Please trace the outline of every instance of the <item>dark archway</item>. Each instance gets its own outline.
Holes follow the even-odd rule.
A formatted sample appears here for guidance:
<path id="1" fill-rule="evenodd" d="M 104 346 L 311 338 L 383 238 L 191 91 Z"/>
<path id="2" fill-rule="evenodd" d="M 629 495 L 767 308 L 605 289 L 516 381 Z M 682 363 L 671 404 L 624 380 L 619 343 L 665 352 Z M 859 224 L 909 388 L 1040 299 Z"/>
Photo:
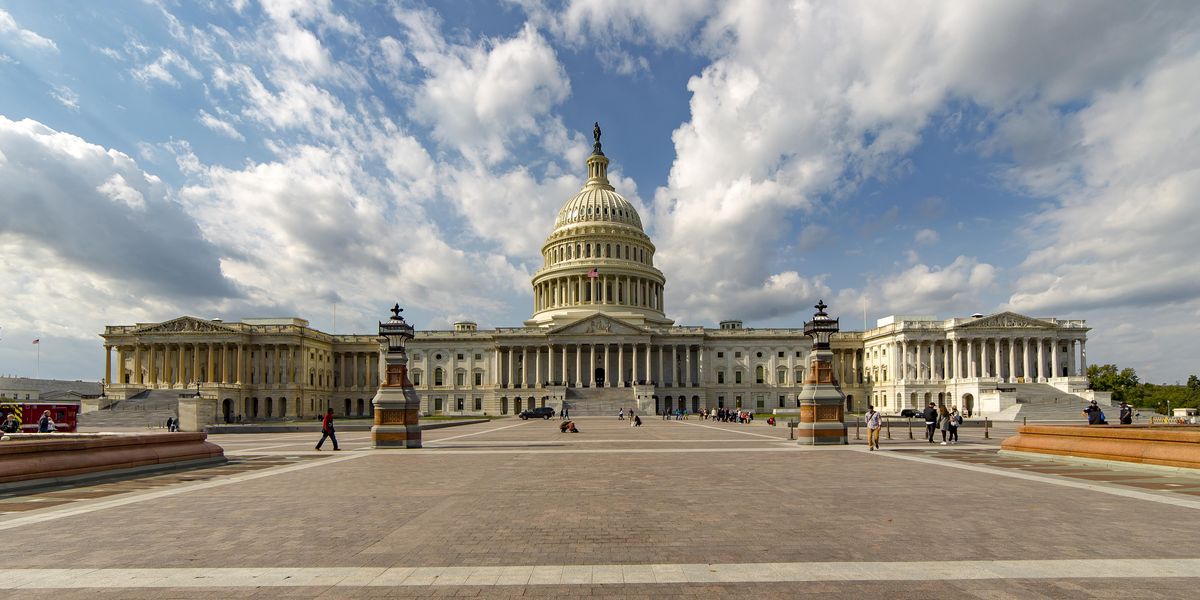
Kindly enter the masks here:
<path id="1" fill-rule="evenodd" d="M 603 387 L 605 378 L 605 371 L 603 367 L 599 367 L 595 369 L 595 387 Z"/>
<path id="2" fill-rule="evenodd" d="M 225 398 L 222 403 L 222 410 L 223 418 L 225 423 L 232 423 L 233 419 L 233 399 Z"/>

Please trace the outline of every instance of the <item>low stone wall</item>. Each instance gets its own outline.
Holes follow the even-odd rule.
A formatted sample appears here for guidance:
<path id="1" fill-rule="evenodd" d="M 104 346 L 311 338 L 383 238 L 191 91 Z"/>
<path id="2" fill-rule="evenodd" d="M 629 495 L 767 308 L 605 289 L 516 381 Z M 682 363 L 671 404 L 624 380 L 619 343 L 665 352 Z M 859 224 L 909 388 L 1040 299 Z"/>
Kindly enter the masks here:
<path id="1" fill-rule="evenodd" d="M 1176 467 L 1200 468 L 1200 426 L 1164 426 L 1130 425 L 1093 426 L 1081 425 L 1026 425 L 1018 427 L 1018 434 L 1003 441 L 1002 449 L 1006 451 L 1025 452 Z"/>
<path id="2" fill-rule="evenodd" d="M 206 432 L 212 434 L 267 433 L 321 432 L 319 421 L 312 424 L 292 425 L 252 424 L 240 425 L 211 425 L 204 428 Z M 488 419 L 466 419 L 464 420 L 441 420 L 420 422 L 421 430 L 428 430 L 490 422 Z M 361 423 L 334 422 L 336 432 L 351 431 L 371 431 L 373 423 L 369 422 Z"/>
<path id="3" fill-rule="evenodd" d="M 29 482 L 33 480 L 67 480 L 112 471 L 150 468 L 183 464 L 225 463 L 224 451 L 218 446 L 206 441 L 207 433 L 102 434 L 10 434 L 0 444 L 0 488 L 13 487 L 19 482 Z"/>

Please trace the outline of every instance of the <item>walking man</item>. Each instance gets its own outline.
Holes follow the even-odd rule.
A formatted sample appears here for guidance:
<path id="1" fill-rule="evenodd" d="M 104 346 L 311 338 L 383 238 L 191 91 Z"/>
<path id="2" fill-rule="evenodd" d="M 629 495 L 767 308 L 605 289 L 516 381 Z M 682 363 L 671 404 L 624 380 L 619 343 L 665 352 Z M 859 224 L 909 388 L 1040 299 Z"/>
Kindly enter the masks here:
<path id="1" fill-rule="evenodd" d="M 873 451 L 879 448 L 879 441 L 882 422 L 880 413 L 874 409 L 874 407 L 869 405 L 865 417 L 868 434 L 869 451 Z"/>
<path id="2" fill-rule="evenodd" d="M 928 443 L 934 443 L 934 435 L 938 425 L 938 411 L 935 406 L 934 402 L 930 401 L 923 413 L 923 415 L 926 427 L 926 435 Z"/>
<path id="3" fill-rule="evenodd" d="M 326 413 L 322 421 L 322 435 L 315 448 L 319 451 L 327 437 L 332 441 L 334 451 L 340 450 L 335 434 L 334 423 L 334 412 L 332 408 L 328 408 Z"/>
<path id="4" fill-rule="evenodd" d="M 1119 420 L 1121 424 L 1132 424 L 1133 420 L 1133 407 L 1123 400 L 1120 406 Z"/>

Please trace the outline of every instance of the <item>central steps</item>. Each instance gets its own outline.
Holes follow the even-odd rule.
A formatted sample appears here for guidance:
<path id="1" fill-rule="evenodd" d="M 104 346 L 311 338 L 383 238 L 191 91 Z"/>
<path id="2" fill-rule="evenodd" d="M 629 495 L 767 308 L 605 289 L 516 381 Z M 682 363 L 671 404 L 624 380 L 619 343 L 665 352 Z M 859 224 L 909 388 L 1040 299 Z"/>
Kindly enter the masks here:
<path id="1" fill-rule="evenodd" d="M 621 409 L 627 410 L 637 406 L 634 388 L 630 387 L 622 388 L 573 388 L 566 388 L 565 403 L 572 416 L 616 416 Z"/>

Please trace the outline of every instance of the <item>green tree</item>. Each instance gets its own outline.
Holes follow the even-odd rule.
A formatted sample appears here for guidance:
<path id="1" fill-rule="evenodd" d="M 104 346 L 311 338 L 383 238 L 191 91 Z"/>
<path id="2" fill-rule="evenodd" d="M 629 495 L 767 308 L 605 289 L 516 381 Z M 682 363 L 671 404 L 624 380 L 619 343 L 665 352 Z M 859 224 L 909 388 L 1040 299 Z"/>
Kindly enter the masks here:
<path id="1" fill-rule="evenodd" d="M 1142 395 L 1139 386 L 1139 379 L 1134 369 L 1130 368 L 1120 369 L 1115 365 L 1111 364 L 1088 366 L 1087 373 L 1090 388 L 1099 391 L 1111 391 L 1114 400 L 1127 402 L 1137 405 Z"/>
<path id="2" fill-rule="evenodd" d="M 1189 375 L 1187 382 L 1187 387 L 1192 390 L 1200 391 L 1200 377 L 1194 374 Z"/>

